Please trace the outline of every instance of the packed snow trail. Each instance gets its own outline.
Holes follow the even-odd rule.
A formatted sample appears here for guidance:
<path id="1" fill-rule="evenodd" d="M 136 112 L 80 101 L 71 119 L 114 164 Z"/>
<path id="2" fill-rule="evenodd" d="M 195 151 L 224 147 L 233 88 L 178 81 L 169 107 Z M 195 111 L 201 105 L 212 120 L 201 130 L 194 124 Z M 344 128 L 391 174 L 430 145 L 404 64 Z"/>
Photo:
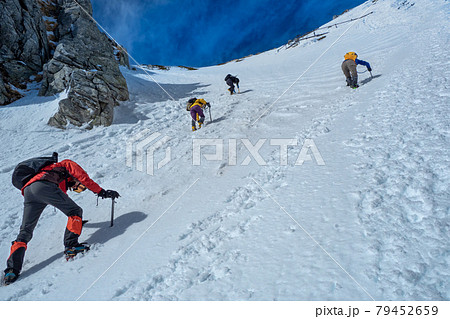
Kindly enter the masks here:
<path id="1" fill-rule="evenodd" d="M 84 208 L 84 218 L 89 219 L 81 238 L 93 244 L 89 253 L 68 263 L 63 260 L 61 239 L 66 220 L 62 213 L 49 208 L 43 214 L 28 249 L 22 277 L 15 284 L 0 290 L 0 300 L 372 300 L 449 300 L 448 135 L 448 67 L 448 21 L 449 4 L 443 1 L 410 2 L 387 0 L 366 3 L 339 17 L 333 23 L 359 16 L 369 8 L 375 12 L 358 22 L 330 48 L 347 28 L 333 28 L 324 40 L 309 40 L 290 50 L 270 51 L 238 62 L 191 71 L 174 68 L 169 71 L 154 71 L 153 77 L 179 101 L 173 102 L 141 71 L 123 71 L 129 85 L 131 100 L 117 107 L 114 126 L 89 131 L 73 128 L 63 132 L 47 127 L 45 122 L 57 108 L 57 100 L 30 95 L 1 110 L 4 149 L 0 181 L 8 186 L 11 171 L 18 160 L 52 151 L 78 162 L 102 187 L 117 189 L 121 195 L 116 206 L 117 218 L 114 227 L 109 228 L 110 201 L 102 201 L 95 207 L 95 197 L 87 192 L 72 197 Z M 171 137 L 165 146 L 172 149 L 172 160 L 151 176 L 125 165 L 127 142 L 145 129 Z M 0 221 L 1 251 L 5 257 L 20 225 L 22 198 L 13 188 L 5 191 Z M 344 53 L 352 50 L 374 67 L 372 80 L 367 73 L 360 75 L 361 87 L 357 90 L 347 89 L 340 67 Z M 213 123 L 192 134 L 184 103 L 192 96 L 205 98 L 212 106 Z M 207 161 L 202 157 L 202 166 L 192 165 L 192 140 L 203 138 L 224 140 L 225 156 L 221 161 Z M 314 139 L 326 166 L 318 165 L 315 157 L 301 165 L 294 165 L 305 139 Z M 297 139 L 299 145 L 288 147 L 288 165 L 281 165 L 280 147 L 270 146 L 270 140 L 279 138 Z M 228 72 L 241 78 L 241 94 L 229 96 L 223 79 Z M 258 152 L 266 165 L 258 165 L 245 146 L 242 139 L 248 139 L 254 146 L 259 139 L 268 139 Z M 227 151 L 232 139 L 236 139 L 237 165 L 230 165 Z M 275 100 L 328 48 L 327 53 L 273 105 Z M 205 147 L 202 154 L 213 154 L 215 149 Z M 417 67 L 417 61 L 426 66 L 427 72 Z M 241 165 L 250 154 L 250 165 Z M 26 113 L 34 121 L 23 121 Z"/>
<path id="2" fill-rule="evenodd" d="M 358 205 L 361 209 L 359 216 L 367 234 L 373 243 L 371 250 L 377 257 L 377 266 L 368 275 L 388 284 L 382 292 L 397 299 L 422 300 L 425 294 L 429 300 L 448 300 L 449 296 L 448 246 L 441 244 L 449 242 L 449 220 L 448 210 L 450 206 L 448 166 L 449 162 L 448 115 L 449 99 L 448 88 L 449 70 L 441 67 L 450 61 L 449 51 L 441 52 L 442 48 L 448 47 L 448 37 L 442 37 L 444 26 L 439 26 L 422 34 L 417 34 L 409 49 L 418 53 L 414 58 L 406 57 L 399 65 L 398 71 L 391 73 L 387 88 L 376 91 L 375 100 L 366 111 L 359 116 L 358 127 L 359 132 L 346 143 L 361 157 L 366 159 L 365 163 L 356 164 L 355 168 L 368 183 L 360 189 Z M 425 70 L 420 68 L 410 68 L 419 61 L 427 61 Z M 423 46 L 424 42 L 432 45 Z M 430 62 L 428 56 L 434 57 Z"/>

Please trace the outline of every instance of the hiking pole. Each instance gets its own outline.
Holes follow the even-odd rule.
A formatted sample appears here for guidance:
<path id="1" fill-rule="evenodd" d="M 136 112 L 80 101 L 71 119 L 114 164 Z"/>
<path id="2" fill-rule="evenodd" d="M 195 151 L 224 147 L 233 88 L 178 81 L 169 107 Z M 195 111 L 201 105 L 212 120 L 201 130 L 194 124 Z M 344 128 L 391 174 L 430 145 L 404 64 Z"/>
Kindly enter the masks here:
<path id="1" fill-rule="evenodd" d="M 205 108 L 208 108 L 210 117 L 210 122 L 212 122 L 211 110 L 209 109 L 211 109 L 211 105 L 208 103 L 207 103 Z"/>
<path id="2" fill-rule="evenodd" d="M 114 197 L 112 197 L 112 201 L 111 214 L 111 218 L 110 227 L 113 227 L 114 221 L 114 206 L 115 202 Z"/>
<path id="3" fill-rule="evenodd" d="M 373 76 L 370 70 L 369 72 L 371 76 L 372 79 L 373 77 Z"/>

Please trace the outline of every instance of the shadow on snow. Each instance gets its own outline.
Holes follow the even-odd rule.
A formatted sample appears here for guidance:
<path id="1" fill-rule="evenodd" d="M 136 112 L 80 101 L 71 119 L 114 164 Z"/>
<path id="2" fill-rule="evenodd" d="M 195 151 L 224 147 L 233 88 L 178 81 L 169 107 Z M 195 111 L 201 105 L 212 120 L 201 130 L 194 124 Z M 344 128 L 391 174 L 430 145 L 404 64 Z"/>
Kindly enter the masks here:
<path id="1" fill-rule="evenodd" d="M 98 230 L 92 234 L 87 240 L 90 244 L 103 244 L 112 239 L 121 235 L 125 233 L 126 229 L 135 223 L 142 222 L 147 216 L 144 212 L 135 211 L 122 215 L 115 219 L 113 227 L 109 227 L 111 222 L 87 223 L 83 228 L 95 228 Z M 43 269 L 55 261 L 63 258 L 63 254 L 64 253 L 60 252 L 56 254 L 24 271 L 21 275 L 21 278 L 24 278 L 37 272 Z"/>
<path id="2" fill-rule="evenodd" d="M 381 74 L 377 74 L 379 75 L 375 75 L 372 77 L 367 78 L 361 81 L 360 81 L 359 85 L 362 86 L 360 85 L 364 85 L 370 82 L 374 79 L 379 78 L 377 77 L 381 77 Z"/>
<path id="3" fill-rule="evenodd" d="M 114 124 L 134 124 L 141 120 L 145 120 L 149 118 L 146 115 L 136 109 L 138 106 L 148 104 L 169 101 L 178 101 L 181 99 L 187 99 L 196 95 L 200 95 L 207 92 L 197 90 L 209 86 L 200 83 L 180 84 L 173 84 L 157 83 L 149 78 L 133 77 L 127 76 L 127 83 L 132 83 L 130 91 L 130 100 L 122 103 L 115 109 Z"/>

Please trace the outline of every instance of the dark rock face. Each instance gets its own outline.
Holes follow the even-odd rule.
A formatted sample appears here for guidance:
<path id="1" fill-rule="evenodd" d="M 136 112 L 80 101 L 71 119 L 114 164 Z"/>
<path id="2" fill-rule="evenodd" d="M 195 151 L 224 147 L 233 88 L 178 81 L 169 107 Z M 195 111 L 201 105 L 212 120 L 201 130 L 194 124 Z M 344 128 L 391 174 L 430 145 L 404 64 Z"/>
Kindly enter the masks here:
<path id="1" fill-rule="evenodd" d="M 77 3 L 71 0 L 57 0 L 59 11 L 58 19 L 58 26 L 54 32 L 58 42 L 53 58 L 43 67 L 44 73 L 40 95 L 46 96 L 68 90 L 68 97 L 59 103 L 59 110 L 49 121 L 49 125 L 61 128 L 65 128 L 68 124 L 90 127 L 101 125 L 109 126 L 113 119 L 113 108 L 118 102 L 127 100 L 129 96 L 126 82 L 118 67 L 110 41 L 105 34 L 101 33 L 96 25 Z M 77 2 L 92 16 L 92 8 L 89 0 L 79 0 Z"/>
<path id="2" fill-rule="evenodd" d="M 0 105 L 5 105 L 10 103 L 16 100 L 21 98 L 22 96 L 20 93 L 11 88 L 11 86 L 3 81 L 2 76 L 0 76 Z"/>
<path id="3" fill-rule="evenodd" d="M 130 69 L 129 58 L 128 54 L 125 48 L 124 48 L 116 43 L 115 41 L 111 40 L 110 40 L 114 50 L 114 53 L 116 60 L 119 64 L 119 65 L 127 67 L 129 69 Z"/>
<path id="4" fill-rule="evenodd" d="M 59 111 L 49 120 L 48 124 L 60 128 L 66 128 L 68 124 L 90 128 L 99 125 L 109 126 L 113 120 L 113 109 L 119 102 L 129 99 L 127 84 L 119 68 L 119 63 L 129 67 L 126 52 L 102 33 L 91 19 L 92 11 L 91 0 L 0 0 L 0 105 L 9 104 L 22 96 L 14 87 L 24 87 L 24 81 L 28 81 L 31 76 L 43 71 L 41 88 L 39 94 L 47 96 L 67 90 L 67 98 L 59 102 Z"/>
<path id="5" fill-rule="evenodd" d="M 12 85 L 17 86 L 42 70 L 43 64 L 49 60 L 49 50 L 45 26 L 43 21 L 41 12 L 35 0 L 8 0 L 6 1 L 0 1 L 0 71 L 1 75 L 0 88 L 0 105 L 9 104 L 22 96 L 10 86 Z"/>

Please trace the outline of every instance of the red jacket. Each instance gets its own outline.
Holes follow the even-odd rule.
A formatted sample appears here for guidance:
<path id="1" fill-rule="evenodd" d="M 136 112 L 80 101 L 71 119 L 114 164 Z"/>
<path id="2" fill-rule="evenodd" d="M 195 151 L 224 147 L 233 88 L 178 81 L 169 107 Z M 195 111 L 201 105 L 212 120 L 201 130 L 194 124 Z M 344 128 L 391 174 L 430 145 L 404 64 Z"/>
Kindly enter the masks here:
<path id="1" fill-rule="evenodd" d="M 97 194 L 101 191 L 102 188 L 90 178 L 86 172 L 76 163 L 70 160 L 63 160 L 63 161 L 49 165 L 43 168 L 41 172 L 34 176 L 22 189 L 22 195 L 24 189 L 29 185 L 37 181 L 44 180 L 53 182 L 59 185 L 61 190 L 66 193 L 67 191 L 66 180 L 71 180 L 73 176 L 76 179 L 93 192 Z M 66 178 L 62 175 L 67 174 Z"/>

